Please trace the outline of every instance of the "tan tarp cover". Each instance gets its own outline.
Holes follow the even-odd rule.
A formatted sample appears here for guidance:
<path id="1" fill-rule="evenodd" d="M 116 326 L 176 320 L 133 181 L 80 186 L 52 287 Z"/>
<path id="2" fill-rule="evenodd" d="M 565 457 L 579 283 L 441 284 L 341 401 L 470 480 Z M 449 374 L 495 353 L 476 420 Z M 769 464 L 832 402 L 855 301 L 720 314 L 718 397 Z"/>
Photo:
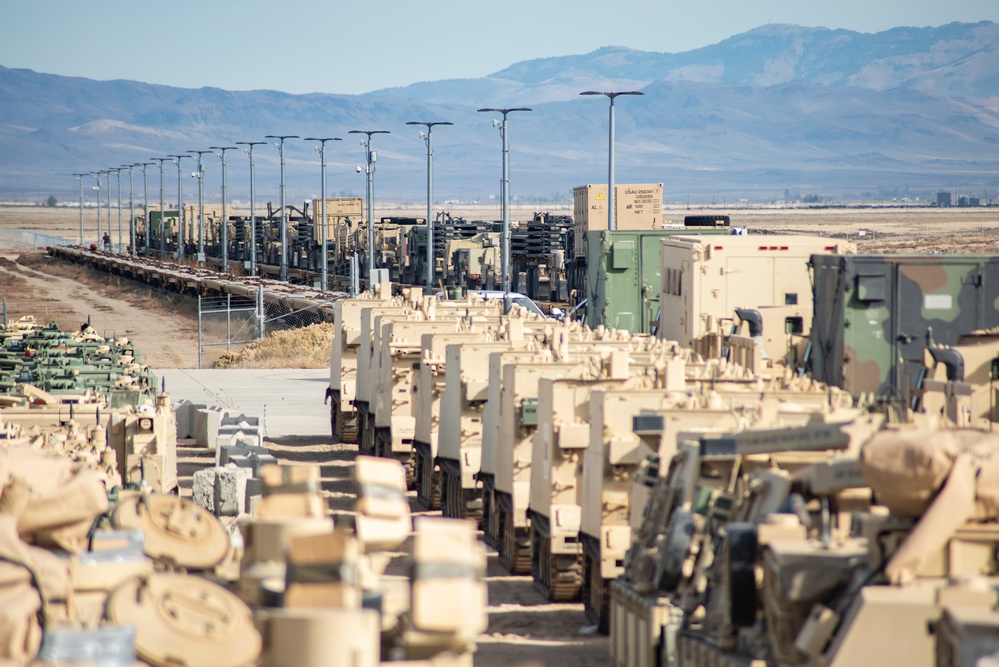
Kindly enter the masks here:
<path id="1" fill-rule="evenodd" d="M 19 534 L 27 541 L 44 546 L 54 546 L 75 553 L 85 549 L 87 534 L 96 517 L 106 511 L 108 506 L 105 478 L 101 473 L 89 469 L 75 470 L 71 462 L 64 457 L 25 447 L 0 449 L 0 512 L 15 516 Z"/>
<path id="2" fill-rule="evenodd" d="M 904 584 L 911 580 L 932 555 L 939 552 L 958 528 L 967 521 L 993 521 L 999 518 L 999 435 L 971 430 L 949 430 L 945 431 L 883 431 L 864 444 L 860 457 L 861 469 L 881 504 L 886 505 L 895 515 L 920 517 L 918 523 L 886 567 L 886 575 L 893 584 Z"/>
<path id="3" fill-rule="evenodd" d="M 37 653 L 41 639 L 41 629 L 37 615 L 41 607 L 41 597 L 32 584 L 31 570 L 35 568 L 28 546 L 19 539 L 13 516 L 0 514 L 0 660 L 5 658 L 24 663 Z"/>

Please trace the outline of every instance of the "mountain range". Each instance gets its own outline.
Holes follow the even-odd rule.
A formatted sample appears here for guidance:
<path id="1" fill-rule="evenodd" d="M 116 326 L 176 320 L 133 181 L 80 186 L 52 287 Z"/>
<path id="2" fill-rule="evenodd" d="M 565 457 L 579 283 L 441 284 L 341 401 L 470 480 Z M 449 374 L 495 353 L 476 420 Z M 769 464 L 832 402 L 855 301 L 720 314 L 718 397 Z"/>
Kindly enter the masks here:
<path id="1" fill-rule="evenodd" d="M 364 194 L 364 176 L 355 170 L 365 157 L 350 129 L 385 129 L 393 133 L 373 138 L 377 155 L 376 200 L 424 201 L 426 182 L 426 146 L 407 121 L 448 120 L 455 124 L 434 131 L 435 195 L 441 200 L 495 197 L 501 173 L 501 138 L 480 107 L 531 107 L 533 111 L 509 115 L 511 194 L 523 198 L 568 198 L 572 185 L 607 182 L 607 99 L 579 97 L 583 90 L 639 90 L 645 95 L 618 99 L 616 106 L 617 182 L 663 182 L 667 201 L 747 198 L 752 201 L 782 199 L 787 191 L 824 197 L 857 197 L 904 191 L 929 196 L 942 189 L 995 198 L 999 178 L 999 23 L 983 22 L 918 28 L 900 27 L 875 34 L 778 24 L 766 25 L 706 47 L 681 53 L 654 53 L 610 45 L 587 54 L 523 61 L 483 78 L 425 82 L 358 95 L 319 94 L 295 95 L 272 91 L 228 91 L 215 88 L 185 89 L 131 81 L 99 81 L 0 67 L 0 199 L 55 195 L 61 200 L 76 200 L 78 184 L 74 174 L 240 141 L 263 141 L 266 134 L 343 137 L 343 141 L 328 144 L 328 190 L 331 195 Z M 290 202 L 319 195 L 320 168 L 313 142 L 286 141 L 287 192 Z M 264 144 L 255 149 L 258 200 L 278 201 L 279 151 Z M 230 151 L 228 159 L 230 198 L 246 200 L 249 188 L 248 160 Z M 221 169 L 218 158 L 206 154 L 205 199 L 218 201 Z M 177 167 L 166 164 L 166 200 L 176 199 Z M 158 166 L 149 168 L 150 200 L 158 199 Z M 184 178 L 185 201 L 197 190 L 196 180 Z M 190 175 L 194 162 L 182 162 L 182 174 Z M 141 193 L 141 171 L 137 170 L 136 190 Z"/>

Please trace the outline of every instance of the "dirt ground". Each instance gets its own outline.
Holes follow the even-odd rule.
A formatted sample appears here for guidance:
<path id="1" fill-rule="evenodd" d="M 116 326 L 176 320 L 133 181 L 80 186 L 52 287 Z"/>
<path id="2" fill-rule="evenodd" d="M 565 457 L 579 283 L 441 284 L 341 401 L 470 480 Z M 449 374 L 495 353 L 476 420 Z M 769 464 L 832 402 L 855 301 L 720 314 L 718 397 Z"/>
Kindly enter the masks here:
<path id="1" fill-rule="evenodd" d="M 37 252 L 4 249 L 2 231 L 24 229 L 76 239 L 79 217 L 77 209 L 17 208 L 0 206 L 0 297 L 5 297 L 8 317 L 31 314 L 44 321 L 55 320 L 65 329 L 78 328 L 89 317 L 96 330 L 130 337 L 144 354 L 147 363 L 156 368 L 193 368 L 197 366 L 197 313 L 194 299 L 157 293 L 122 279 L 99 275 L 81 267 L 64 265 Z M 852 240 L 861 252 L 999 253 L 999 209 L 899 209 L 887 210 L 829 210 L 759 209 L 731 212 L 733 223 L 757 231 L 821 234 Z M 480 638 L 475 665 L 488 667 L 527 663 L 589 667 L 609 664 L 609 639 L 592 633 L 579 604 L 549 604 L 535 589 L 529 577 L 507 575 L 490 550 L 487 574 L 489 594 L 489 627 Z M 267 444 L 281 461 L 320 464 L 325 492 L 334 515 L 348 512 L 354 495 L 352 469 L 357 447 L 333 442 L 327 438 L 291 438 Z M 201 452 L 181 452 L 179 467 L 182 485 L 189 489 L 193 471 L 211 463 Z M 87 209 L 87 236 L 96 235 L 94 212 Z M 665 215 L 678 221 L 685 215 L 704 212 L 675 209 Z M 421 215 L 420 211 L 401 209 L 390 213 L 398 215 Z"/>

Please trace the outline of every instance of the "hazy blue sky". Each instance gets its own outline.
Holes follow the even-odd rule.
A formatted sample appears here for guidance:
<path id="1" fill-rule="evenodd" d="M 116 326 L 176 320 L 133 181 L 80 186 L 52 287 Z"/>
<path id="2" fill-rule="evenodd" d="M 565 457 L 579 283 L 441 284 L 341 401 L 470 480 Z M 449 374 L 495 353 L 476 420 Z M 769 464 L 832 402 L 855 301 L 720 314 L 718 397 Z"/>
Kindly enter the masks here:
<path id="1" fill-rule="evenodd" d="M 212 86 L 235 90 L 272 89 L 293 92 L 358 93 L 420 81 L 484 76 L 524 59 L 585 53 L 610 44 L 650 51 L 677 52 L 698 48 L 767 23 L 788 23 L 875 32 L 897 26 L 929 26 L 961 21 L 999 20 L 999 0 L 509 0 L 487 3 L 480 0 L 284 0 L 98 0 L 0 0 L 0 66 L 97 79 L 128 79 L 184 87 Z"/>

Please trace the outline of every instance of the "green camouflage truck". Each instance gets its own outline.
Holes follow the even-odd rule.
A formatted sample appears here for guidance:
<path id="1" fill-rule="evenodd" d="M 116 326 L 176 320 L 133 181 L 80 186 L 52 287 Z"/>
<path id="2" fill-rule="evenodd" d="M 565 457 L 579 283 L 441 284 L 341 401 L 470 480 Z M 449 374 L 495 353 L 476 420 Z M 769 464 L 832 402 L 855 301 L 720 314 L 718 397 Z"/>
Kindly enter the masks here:
<path id="1" fill-rule="evenodd" d="M 871 393 L 883 399 L 908 399 L 923 370 L 924 351 L 928 343 L 952 345 L 965 333 L 999 326 L 999 256 L 814 255 L 809 259 L 812 272 L 814 308 L 809 365 L 815 379 L 847 390 L 854 394 Z"/>

